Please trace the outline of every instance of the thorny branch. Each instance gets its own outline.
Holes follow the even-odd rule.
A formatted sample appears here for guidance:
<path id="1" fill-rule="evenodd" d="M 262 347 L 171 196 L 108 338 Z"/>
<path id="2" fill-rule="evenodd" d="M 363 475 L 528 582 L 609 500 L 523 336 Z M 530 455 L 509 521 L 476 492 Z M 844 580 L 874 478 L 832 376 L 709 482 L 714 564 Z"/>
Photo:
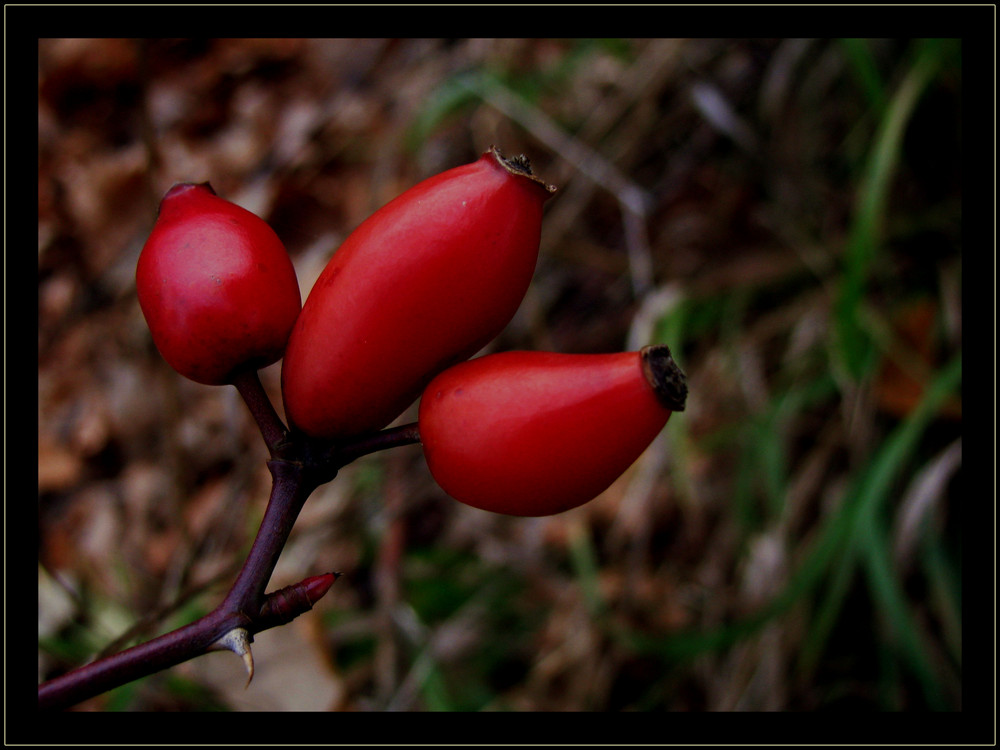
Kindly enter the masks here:
<path id="1" fill-rule="evenodd" d="M 113 655 L 102 658 L 39 685 L 39 709 L 61 710 L 104 692 L 217 649 L 231 650 L 244 660 L 250 679 L 253 674 L 253 661 L 249 646 L 257 632 L 287 623 L 313 606 L 333 584 L 339 573 L 325 573 L 265 595 L 266 587 L 305 501 L 317 487 L 333 479 L 341 467 L 369 453 L 420 441 L 415 423 L 336 443 L 317 441 L 288 430 L 272 406 L 255 371 L 238 374 L 233 381 L 254 417 L 272 457 L 268 464 L 273 480 L 271 495 L 255 541 L 229 593 L 213 611 L 193 623 Z"/>

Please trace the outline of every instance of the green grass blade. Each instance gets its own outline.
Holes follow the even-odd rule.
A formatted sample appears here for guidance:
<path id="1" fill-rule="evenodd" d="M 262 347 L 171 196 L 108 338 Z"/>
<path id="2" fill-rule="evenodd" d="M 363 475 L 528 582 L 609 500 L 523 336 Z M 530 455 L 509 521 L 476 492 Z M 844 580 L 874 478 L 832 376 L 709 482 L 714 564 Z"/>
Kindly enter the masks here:
<path id="1" fill-rule="evenodd" d="M 932 608 L 941 622 L 943 640 L 949 654 L 959 669 L 962 665 L 962 599 L 961 574 L 954 569 L 954 564 L 946 553 L 944 546 L 939 539 L 925 541 L 922 557 L 923 568 L 930 583 Z"/>
<path id="2" fill-rule="evenodd" d="M 873 598 L 889 624 L 901 656 L 912 673 L 919 679 L 929 706 L 941 710 L 945 705 L 929 658 L 920 641 L 920 628 L 907 603 L 905 594 L 892 563 L 890 539 L 881 513 L 886 507 L 893 482 L 904 469 L 930 420 L 948 397 L 961 386 L 962 359 L 960 354 L 933 381 L 919 405 L 886 441 L 858 489 L 859 508 L 855 539 L 860 548 L 864 568 Z"/>
<path id="3" fill-rule="evenodd" d="M 837 560 L 839 572 L 845 554 L 855 557 L 859 551 L 877 602 L 897 629 L 904 629 L 902 648 L 908 665 L 921 681 L 929 704 L 936 707 L 942 704 L 929 665 L 914 636 L 916 632 L 898 581 L 886 574 L 886 562 L 877 552 L 888 548 L 886 543 L 877 545 L 865 536 L 865 529 L 874 529 L 873 516 L 884 506 L 894 479 L 907 463 L 927 425 L 947 398 L 961 385 L 962 360 L 960 355 L 945 368 L 931 385 L 920 404 L 888 438 L 880 451 L 853 485 L 839 512 L 828 520 L 804 561 L 798 566 L 781 594 L 759 613 L 732 624 L 707 631 L 685 631 L 663 638 L 651 639 L 635 633 L 623 632 L 618 633 L 631 647 L 672 661 L 693 657 L 705 652 L 724 649 L 755 633 L 817 587 Z M 838 610 L 834 606 L 843 596 L 836 593 L 848 583 L 835 578 L 830 612 L 822 617 L 834 618 Z M 822 649 L 826 634 L 820 633 L 811 644 L 813 661 Z M 853 547 L 859 538 L 863 540 L 860 547 Z M 830 630 L 832 622 L 821 626 Z"/>
<path id="4" fill-rule="evenodd" d="M 569 550 L 571 563 L 582 591 L 589 612 L 593 617 L 598 615 L 605 610 L 605 603 L 600 591 L 598 579 L 599 565 L 597 559 L 597 555 L 588 526 L 581 522 L 574 525 L 570 538 Z"/>
<path id="5" fill-rule="evenodd" d="M 874 140 L 857 193 L 854 215 L 846 246 L 844 274 L 835 312 L 839 353 L 848 375 L 855 379 L 861 378 L 869 367 L 871 347 L 859 314 L 859 308 L 863 298 L 870 268 L 877 253 L 891 182 L 896 173 L 906 128 L 921 96 L 933 79 L 942 59 L 941 45 L 931 42 L 921 42 L 915 61 L 887 106 Z"/>
<path id="6" fill-rule="evenodd" d="M 869 40 L 854 38 L 846 38 L 841 40 L 841 46 L 861 85 L 862 92 L 868 100 L 870 109 L 881 118 L 886 107 L 886 101 L 885 86 L 872 53 Z"/>

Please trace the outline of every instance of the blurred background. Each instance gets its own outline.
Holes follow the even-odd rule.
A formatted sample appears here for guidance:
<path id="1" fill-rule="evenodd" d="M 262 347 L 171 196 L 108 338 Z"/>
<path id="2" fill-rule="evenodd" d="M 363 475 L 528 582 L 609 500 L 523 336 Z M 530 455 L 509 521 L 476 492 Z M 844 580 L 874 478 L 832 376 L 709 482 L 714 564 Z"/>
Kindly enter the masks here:
<path id="1" fill-rule="evenodd" d="M 548 202 L 537 274 L 517 317 L 490 347 L 602 353 L 666 342 L 688 376 L 690 399 L 641 459 L 603 495 L 581 508 L 547 519 L 508 518 L 466 507 L 447 498 L 430 477 L 418 445 L 359 459 L 311 496 L 268 590 L 331 570 L 344 575 L 312 612 L 255 639 L 256 675 L 248 690 L 238 658 L 215 653 L 112 691 L 77 707 L 89 711 L 881 711 L 962 709 L 961 465 L 962 455 L 961 45 L 955 40 L 891 39 L 155 39 L 39 39 L 38 50 L 38 511 L 38 680 L 192 621 L 220 602 L 252 541 L 271 487 L 264 446 L 235 389 L 200 386 L 174 374 L 156 352 L 135 298 L 134 267 L 162 194 L 177 181 L 202 182 L 268 221 L 287 245 L 305 295 L 340 241 L 374 210 L 423 178 L 477 158 L 492 143 L 509 155 L 523 153 L 558 193 Z M 280 364 L 261 375 L 280 410 Z"/>

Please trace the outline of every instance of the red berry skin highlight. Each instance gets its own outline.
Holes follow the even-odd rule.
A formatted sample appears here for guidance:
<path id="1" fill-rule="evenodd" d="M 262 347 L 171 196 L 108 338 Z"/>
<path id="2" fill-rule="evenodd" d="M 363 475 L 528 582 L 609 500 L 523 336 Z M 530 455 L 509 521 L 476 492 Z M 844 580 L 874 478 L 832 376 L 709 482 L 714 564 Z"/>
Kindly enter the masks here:
<path id="1" fill-rule="evenodd" d="M 427 464 L 434 478 L 450 497 L 477 508 L 515 516 L 546 516 L 568 510 L 589 501 L 609 487 L 637 459 L 666 424 L 673 410 L 681 410 L 686 392 L 682 375 L 670 358 L 672 377 L 679 377 L 680 400 L 668 409 L 647 377 L 641 352 L 605 354 L 561 354 L 542 352 L 509 352 L 481 357 L 455 366 L 438 375 L 422 393 L 419 414 L 419 429 Z"/>
<path id="2" fill-rule="evenodd" d="M 159 352 L 175 370 L 194 381 L 209 385 L 228 384 L 241 369 L 264 367 L 280 359 L 302 303 L 294 268 L 284 245 L 267 223 L 252 213 L 217 196 L 208 184 L 176 184 L 163 198 L 155 225 L 138 259 L 136 278 L 138 300 Z"/>
<path id="3" fill-rule="evenodd" d="M 505 160 L 492 148 L 476 161 L 429 178 L 403 193 L 363 222 L 339 247 L 310 292 L 290 338 L 282 369 L 283 393 L 286 414 L 294 427 L 312 437 L 338 438 L 380 430 L 394 420 L 419 396 L 422 387 L 439 371 L 474 354 L 502 331 L 519 307 L 534 272 L 539 246 L 543 205 L 553 190 L 532 175 L 524 160 Z"/>

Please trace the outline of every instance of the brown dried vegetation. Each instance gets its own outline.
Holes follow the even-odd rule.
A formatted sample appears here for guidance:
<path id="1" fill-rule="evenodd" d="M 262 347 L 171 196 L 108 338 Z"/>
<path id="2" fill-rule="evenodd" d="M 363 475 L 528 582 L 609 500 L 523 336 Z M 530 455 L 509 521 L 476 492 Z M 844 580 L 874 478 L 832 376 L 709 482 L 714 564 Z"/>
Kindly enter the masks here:
<path id="1" fill-rule="evenodd" d="M 839 299 L 866 163 L 890 99 L 914 67 L 915 41 L 868 41 L 862 50 L 834 40 L 579 40 L 523 39 L 190 40 L 44 39 L 39 43 L 39 679 L 50 677 L 98 653 L 188 622 L 222 596 L 252 539 L 270 487 L 263 445 L 235 390 L 194 385 L 172 372 L 154 350 L 134 294 L 134 268 L 161 195 L 176 181 L 199 181 L 269 221 L 292 254 L 304 296 L 338 243 L 372 211 L 423 177 L 473 159 L 490 144 L 530 157 L 535 172 L 561 188 L 549 206 L 535 282 L 515 320 L 490 348 L 610 351 L 668 342 L 689 376 L 690 400 L 645 456 L 603 496 L 578 510 L 547 519 L 510 519 L 460 506 L 435 487 L 416 445 L 362 459 L 314 494 L 303 512 L 268 590 L 329 570 L 345 574 L 314 611 L 258 638 L 255 683 L 244 692 L 238 659 L 213 654 L 88 702 L 82 709 L 386 710 L 754 710 L 961 707 L 961 609 L 957 607 L 955 478 L 961 467 L 961 391 L 949 389 L 874 512 L 885 534 L 867 547 L 835 544 L 829 565 L 814 555 L 885 443 L 961 351 L 961 256 L 957 159 L 961 82 L 947 48 L 912 112 L 857 315 L 870 358 L 858 379 L 838 356 Z M 864 581 L 881 551 L 885 552 L 902 613 Z M 280 409 L 279 364 L 261 374 Z M 880 85 L 858 82 L 859 61 L 871 63 Z M 918 652 L 887 630 L 914 627 Z"/>

